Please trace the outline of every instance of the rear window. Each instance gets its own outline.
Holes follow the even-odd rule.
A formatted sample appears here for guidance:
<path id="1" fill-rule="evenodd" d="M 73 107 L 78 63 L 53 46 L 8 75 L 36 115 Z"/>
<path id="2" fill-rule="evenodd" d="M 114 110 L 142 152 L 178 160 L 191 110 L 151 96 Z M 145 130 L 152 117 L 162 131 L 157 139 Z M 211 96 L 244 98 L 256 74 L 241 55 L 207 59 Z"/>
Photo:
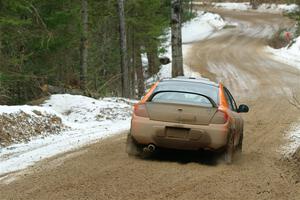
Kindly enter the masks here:
<path id="1" fill-rule="evenodd" d="M 181 104 L 194 105 L 206 107 L 213 107 L 213 106 L 209 99 L 201 95 L 197 94 L 181 92 L 161 92 L 154 95 L 151 101 L 153 102 L 166 103 L 172 103 Z"/>
<path id="2" fill-rule="evenodd" d="M 219 102 L 218 95 L 219 88 L 215 86 L 197 82 L 174 81 L 162 81 L 164 82 L 160 82 L 154 92 L 155 95 L 155 93 L 166 92 L 176 92 L 189 93 L 198 94 L 201 96 L 206 96 L 212 99 L 217 106 Z"/>

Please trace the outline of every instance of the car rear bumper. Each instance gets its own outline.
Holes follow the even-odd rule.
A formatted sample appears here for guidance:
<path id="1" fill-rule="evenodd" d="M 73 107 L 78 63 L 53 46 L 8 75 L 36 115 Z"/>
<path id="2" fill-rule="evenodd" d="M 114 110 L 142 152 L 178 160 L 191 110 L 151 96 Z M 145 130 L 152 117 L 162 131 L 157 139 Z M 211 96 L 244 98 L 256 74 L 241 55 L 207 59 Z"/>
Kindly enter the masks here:
<path id="1" fill-rule="evenodd" d="M 228 122 L 225 124 L 197 125 L 183 124 L 150 120 L 149 118 L 139 117 L 134 115 L 132 118 L 131 127 L 131 136 L 135 139 L 137 143 L 144 145 L 153 144 L 158 147 L 176 149 L 191 150 L 208 149 L 213 150 L 217 150 L 222 148 L 226 146 L 229 131 L 228 126 Z"/>

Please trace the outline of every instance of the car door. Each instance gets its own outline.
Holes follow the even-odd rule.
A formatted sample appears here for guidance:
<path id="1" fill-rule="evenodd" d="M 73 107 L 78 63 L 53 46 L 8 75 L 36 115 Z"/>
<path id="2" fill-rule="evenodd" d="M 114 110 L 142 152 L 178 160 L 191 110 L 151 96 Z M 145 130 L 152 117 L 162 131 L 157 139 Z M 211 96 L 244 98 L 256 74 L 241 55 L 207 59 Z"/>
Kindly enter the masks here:
<path id="1" fill-rule="evenodd" d="M 225 95 L 232 117 L 234 118 L 234 122 L 233 127 L 235 130 L 235 145 L 239 144 L 238 143 L 243 130 L 243 120 L 239 113 L 237 112 L 237 108 L 238 109 L 235 101 L 233 97 L 229 91 L 225 86 L 224 88 Z"/>

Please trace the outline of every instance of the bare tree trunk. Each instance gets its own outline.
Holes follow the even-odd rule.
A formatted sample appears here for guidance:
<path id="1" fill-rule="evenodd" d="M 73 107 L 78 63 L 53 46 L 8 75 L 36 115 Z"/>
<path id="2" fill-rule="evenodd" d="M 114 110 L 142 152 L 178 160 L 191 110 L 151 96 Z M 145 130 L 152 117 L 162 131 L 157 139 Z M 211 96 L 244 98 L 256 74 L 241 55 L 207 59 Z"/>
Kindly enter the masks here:
<path id="1" fill-rule="evenodd" d="M 130 97 L 133 98 L 136 96 L 136 70 L 134 66 L 135 66 L 135 59 L 136 61 L 135 50 L 135 31 L 134 27 L 132 27 L 127 30 L 127 35 L 129 35 L 129 37 L 127 37 L 129 41 L 128 42 L 131 46 L 128 50 L 129 52 L 127 53 L 131 56 L 128 56 L 129 62 L 129 66 L 130 81 L 129 79 L 130 85 Z"/>
<path id="2" fill-rule="evenodd" d="M 118 0 L 118 10 L 119 14 L 120 32 L 120 47 L 121 63 L 122 83 L 122 96 L 128 98 L 130 97 L 130 93 L 129 86 L 130 85 L 129 78 L 129 71 L 127 57 L 127 50 L 126 33 L 124 8 L 124 0 Z"/>
<path id="3" fill-rule="evenodd" d="M 2 48 L 2 28 L 0 24 L 0 70 L 1 70 L 3 63 Z M 0 86 L 1 88 L 1 84 Z"/>
<path id="4" fill-rule="evenodd" d="M 190 0 L 190 13 L 194 12 L 193 11 L 193 0 Z"/>
<path id="5" fill-rule="evenodd" d="M 250 0 L 250 4 L 252 7 L 252 9 L 257 9 L 259 4 L 258 0 Z"/>
<path id="6" fill-rule="evenodd" d="M 149 75 L 151 76 L 157 73 L 158 73 L 159 69 L 159 65 L 160 65 L 157 51 L 157 47 L 152 48 L 150 47 L 146 47 L 147 58 L 148 62 L 148 67 Z"/>
<path id="7" fill-rule="evenodd" d="M 147 51 L 148 68 L 149 75 L 151 76 L 155 74 L 155 61 L 153 55 L 154 54 L 150 51 Z"/>
<path id="8" fill-rule="evenodd" d="M 141 49 L 139 45 L 135 47 L 135 67 L 137 75 L 138 92 L 138 97 L 141 98 L 144 94 L 145 90 L 144 77 L 144 72 L 142 62 L 141 53 Z"/>
<path id="9" fill-rule="evenodd" d="M 82 0 L 82 12 L 82 32 L 80 50 L 81 55 L 80 60 L 80 86 L 81 88 L 85 93 L 86 89 L 87 74 L 88 50 L 88 0 Z"/>
<path id="10" fill-rule="evenodd" d="M 182 44 L 181 25 L 181 8 L 182 4 L 181 0 L 172 0 L 172 6 L 171 4 L 172 9 L 171 14 L 171 31 L 172 39 L 171 37 L 172 49 L 172 77 L 181 76 L 183 76 L 183 67 L 182 48 Z"/>
<path id="11" fill-rule="evenodd" d="M 0 69 L 1 71 L 4 66 L 2 65 L 4 65 L 3 60 L 4 59 L 2 55 L 2 28 L 0 24 Z M 0 71 L 0 104 L 5 102 L 3 101 L 5 100 L 1 100 L 2 96 L 3 94 L 4 96 L 4 89 L 2 85 L 2 81 L 1 76 L 2 75 Z M 1 3 L 0 5 L 1 7 Z"/>

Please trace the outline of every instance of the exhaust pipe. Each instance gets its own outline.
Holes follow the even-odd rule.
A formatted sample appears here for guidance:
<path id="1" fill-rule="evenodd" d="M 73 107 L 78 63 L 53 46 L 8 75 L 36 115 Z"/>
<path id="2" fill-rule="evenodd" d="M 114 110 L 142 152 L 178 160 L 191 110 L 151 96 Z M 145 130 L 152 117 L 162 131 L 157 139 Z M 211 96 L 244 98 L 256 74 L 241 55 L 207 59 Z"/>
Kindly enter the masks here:
<path id="1" fill-rule="evenodd" d="M 150 151 L 150 152 L 154 152 L 156 149 L 155 145 L 151 144 L 150 145 L 149 143 L 148 148 Z"/>
<path id="2" fill-rule="evenodd" d="M 152 144 L 147 145 L 149 146 L 144 147 L 143 151 L 146 152 L 152 153 L 156 150 L 156 146 Z"/>

